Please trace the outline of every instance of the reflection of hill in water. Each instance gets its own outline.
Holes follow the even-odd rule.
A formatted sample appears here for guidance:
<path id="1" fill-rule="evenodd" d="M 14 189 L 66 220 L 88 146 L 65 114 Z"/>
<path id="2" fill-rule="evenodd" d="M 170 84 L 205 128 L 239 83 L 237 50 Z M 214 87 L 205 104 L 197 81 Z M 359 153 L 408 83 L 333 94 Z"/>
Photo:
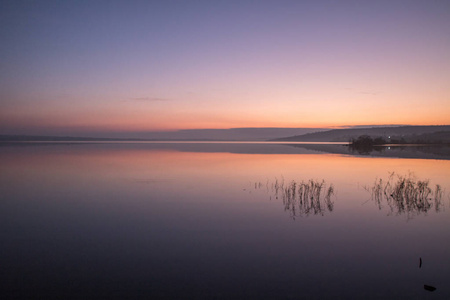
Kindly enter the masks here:
<path id="1" fill-rule="evenodd" d="M 130 149 L 144 151 L 175 151 L 184 152 L 207 153 L 225 153 L 248 154 L 317 154 L 317 151 L 304 148 L 295 148 L 288 144 L 257 142 L 250 142 L 246 143 L 240 142 L 118 142 L 114 141 L 108 142 L 101 141 L 77 142 L 72 141 L 70 142 L 12 142 L 4 143 L 0 142 L 0 149 L 29 148 L 33 148 L 37 151 L 44 149 L 48 152 L 48 148 L 67 147 L 82 149 L 100 149 L 109 151 Z"/>
<path id="2" fill-rule="evenodd" d="M 161 151 L 171 150 L 183 152 L 214 153 L 260 154 L 313 154 L 324 153 L 348 155 L 366 155 L 376 157 L 417 158 L 426 159 L 450 159 L 450 145 L 433 146 L 431 145 L 402 146 L 398 145 L 388 147 L 376 146 L 370 149 L 352 150 L 348 145 L 338 144 L 304 144 L 282 143 L 267 143 L 261 142 L 259 143 L 225 142 L 121 142 L 114 141 L 108 142 L 102 141 L 76 142 L 73 141 L 69 142 L 32 142 L 26 143 L 16 142 L 0 143 L 0 149 L 4 150 L 17 148 L 32 147 L 38 151 L 45 148 L 47 152 L 49 148 L 60 146 L 82 149 L 86 149 L 93 148 L 97 149 L 120 150 L 129 149 L 147 151 Z"/>
<path id="3" fill-rule="evenodd" d="M 406 214 L 409 219 L 416 215 L 425 214 L 432 210 L 439 213 L 444 208 L 442 200 L 444 192 L 439 184 L 432 186 L 428 180 L 419 180 L 411 173 L 406 176 L 399 175 L 392 172 L 387 179 L 376 179 L 373 185 L 365 188 L 371 195 L 372 200 L 376 203 L 377 207 L 381 210 L 386 203 L 389 208 L 389 214 L 400 215 Z"/>
<path id="4" fill-rule="evenodd" d="M 327 144 L 291 144 L 292 147 L 301 148 L 334 154 L 353 155 L 364 155 L 376 157 L 386 157 L 409 158 L 432 159 L 443 159 L 447 160 L 450 159 L 450 145 L 403 145 L 381 146 L 374 146 L 369 148 L 359 149 L 353 149 L 347 145 Z"/>
<path id="5" fill-rule="evenodd" d="M 299 182 L 293 181 L 285 183 L 284 178 L 280 180 L 276 179 L 275 182 L 263 184 L 261 182 L 255 183 L 254 188 L 257 189 L 265 189 L 273 198 L 277 199 L 281 198 L 284 205 L 284 209 L 289 212 L 291 217 L 295 220 L 296 217 L 315 215 L 323 216 L 327 212 L 332 212 L 334 208 L 334 203 L 332 199 L 334 195 L 334 188 L 332 184 L 328 186 L 327 185 L 324 180 L 320 181 L 311 179 L 307 181 L 303 181 Z"/>

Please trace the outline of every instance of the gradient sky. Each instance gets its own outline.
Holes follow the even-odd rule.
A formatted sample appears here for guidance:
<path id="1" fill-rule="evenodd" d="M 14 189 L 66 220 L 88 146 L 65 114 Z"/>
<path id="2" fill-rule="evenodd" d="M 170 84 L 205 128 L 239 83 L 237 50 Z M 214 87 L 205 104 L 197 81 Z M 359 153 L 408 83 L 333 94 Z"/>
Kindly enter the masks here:
<path id="1" fill-rule="evenodd" d="M 203 128 L 259 127 L 320 127 L 371 124 L 392 124 L 433 125 L 450 124 L 450 1 L 243 1 L 16 1 L 1 1 L 0 8 L 0 126 L 2 134 L 65 134 L 113 131 L 117 132 Z"/>

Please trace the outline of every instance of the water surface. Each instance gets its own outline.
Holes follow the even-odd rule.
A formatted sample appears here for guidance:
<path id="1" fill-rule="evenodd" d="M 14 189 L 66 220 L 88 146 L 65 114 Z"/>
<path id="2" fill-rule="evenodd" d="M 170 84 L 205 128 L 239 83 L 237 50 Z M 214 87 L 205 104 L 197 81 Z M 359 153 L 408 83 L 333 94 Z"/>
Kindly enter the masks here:
<path id="1" fill-rule="evenodd" d="M 4 298 L 55 297 L 63 299 L 95 298 L 228 299 L 371 298 L 421 299 L 431 297 L 435 299 L 450 299 L 450 259 L 450 220 L 449 215 L 450 161 L 441 159 L 394 158 L 341 154 L 326 154 L 315 149 L 276 144 L 206 144 L 202 143 L 160 144 L 51 144 L 10 145 L 0 146 L 1 236 L 1 282 Z M 391 172 L 429 182 L 431 188 L 439 184 L 444 192 L 437 207 L 433 194 L 429 196 L 431 206 L 426 210 L 397 211 L 386 200 L 376 201 L 370 191 L 377 179 L 387 180 Z M 286 188 L 293 182 L 299 183 L 311 180 L 335 187 L 332 196 L 333 208 L 315 214 L 299 210 L 294 215 L 289 205 L 299 206 L 298 201 L 287 203 L 281 188 L 276 192 L 275 183 Z M 424 290 L 424 284 L 436 287 L 434 292 Z M 419 258 L 424 262 L 419 269 Z"/>

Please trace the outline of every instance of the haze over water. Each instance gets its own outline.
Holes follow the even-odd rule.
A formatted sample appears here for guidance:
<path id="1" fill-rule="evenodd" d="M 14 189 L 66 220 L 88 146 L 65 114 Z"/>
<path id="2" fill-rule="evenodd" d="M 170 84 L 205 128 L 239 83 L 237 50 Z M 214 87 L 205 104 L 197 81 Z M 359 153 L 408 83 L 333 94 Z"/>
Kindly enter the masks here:
<path id="1" fill-rule="evenodd" d="M 85 298 L 235 299 L 362 298 L 422 299 L 428 296 L 446 300 L 449 296 L 450 267 L 448 257 L 450 249 L 449 198 L 450 184 L 448 160 L 387 158 L 326 154 L 312 150 L 301 150 L 287 145 L 233 144 L 231 149 L 216 143 L 213 149 L 206 144 L 192 144 L 187 148 L 172 144 L 62 144 L 2 145 L 0 152 L 1 228 L 2 260 L 1 281 L 4 299 L 36 297 Z M 400 201 L 382 199 L 378 204 L 370 190 L 378 178 L 386 182 L 392 172 L 421 181 L 428 181 L 432 190 L 439 183 L 444 193 L 437 203 L 433 194 L 428 196 L 429 207 L 415 204 L 399 211 Z M 283 193 L 292 182 L 325 182 L 326 187 L 333 186 L 335 192 L 331 195 L 332 209 L 324 207 L 306 213 L 297 196 L 290 200 Z M 424 284 L 436 287 L 434 292 L 425 291 Z M 275 183 L 283 187 L 277 194 Z M 419 258 L 424 262 L 419 269 Z"/>

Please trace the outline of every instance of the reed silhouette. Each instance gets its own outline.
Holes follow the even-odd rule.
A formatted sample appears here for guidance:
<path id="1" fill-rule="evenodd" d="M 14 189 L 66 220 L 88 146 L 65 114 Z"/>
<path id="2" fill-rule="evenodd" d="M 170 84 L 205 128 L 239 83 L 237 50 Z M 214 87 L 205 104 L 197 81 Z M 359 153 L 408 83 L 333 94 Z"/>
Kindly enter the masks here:
<path id="1" fill-rule="evenodd" d="M 270 183 L 269 181 L 264 185 L 260 182 L 254 184 L 255 189 L 261 189 L 265 186 L 267 192 L 271 193 L 273 197 L 277 199 L 281 198 L 285 211 L 289 212 L 291 217 L 295 220 L 296 217 L 300 216 L 319 215 L 323 216 L 327 212 L 332 212 L 334 208 L 334 202 L 332 198 L 335 194 L 335 190 L 333 184 L 327 185 L 324 180 L 318 180 L 310 179 L 306 181 L 297 181 L 293 180 L 287 183 L 285 181 L 283 177 L 280 179 L 276 178 L 274 182 Z"/>
<path id="2" fill-rule="evenodd" d="M 372 186 L 364 187 L 365 190 L 371 193 L 371 197 L 381 211 L 384 202 L 387 204 L 390 210 L 390 214 L 395 214 L 397 215 L 406 214 L 409 219 L 419 214 L 425 214 L 430 211 L 433 207 L 436 212 L 440 212 L 443 208 L 443 204 L 442 200 L 444 193 L 441 186 L 437 184 L 433 187 L 428 179 L 422 180 L 417 179 L 412 172 L 407 175 L 401 175 L 391 172 L 388 178 L 384 180 L 378 177 Z"/>

